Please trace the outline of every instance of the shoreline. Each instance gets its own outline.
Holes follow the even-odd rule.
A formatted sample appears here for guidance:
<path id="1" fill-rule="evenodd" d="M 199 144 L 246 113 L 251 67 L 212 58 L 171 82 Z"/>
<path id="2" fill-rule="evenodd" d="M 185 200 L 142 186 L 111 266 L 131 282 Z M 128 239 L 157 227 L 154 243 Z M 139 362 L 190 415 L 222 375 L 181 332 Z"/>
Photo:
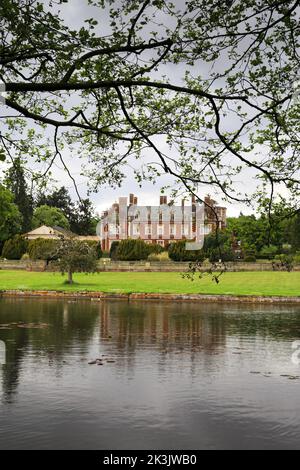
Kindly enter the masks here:
<path id="1" fill-rule="evenodd" d="M 74 292 L 49 290 L 2 290 L 0 293 L 0 298 L 5 297 L 34 298 L 57 298 L 79 300 L 81 299 L 94 301 L 117 300 L 129 301 L 144 300 L 178 302 L 197 302 L 201 301 L 206 302 L 248 303 L 253 303 L 282 304 L 286 303 L 291 304 L 300 304 L 300 297 L 292 296 L 268 296 L 246 295 L 211 294 L 179 294 L 157 293 L 117 293 L 85 291 Z"/>

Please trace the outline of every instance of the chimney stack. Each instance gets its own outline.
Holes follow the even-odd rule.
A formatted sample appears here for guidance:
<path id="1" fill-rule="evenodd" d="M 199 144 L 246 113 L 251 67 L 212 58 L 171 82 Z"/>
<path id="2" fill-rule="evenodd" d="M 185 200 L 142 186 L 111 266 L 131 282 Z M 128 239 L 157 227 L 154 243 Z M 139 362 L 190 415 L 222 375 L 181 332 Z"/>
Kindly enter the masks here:
<path id="1" fill-rule="evenodd" d="M 134 205 L 137 205 L 138 203 L 138 198 L 136 197 L 134 197 Z"/>
<path id="2" fill-rule="evenodd" d="M 129 204 L 130 206 L 134 204 L 134 194 L 131 193 L 129 196 Z"/>

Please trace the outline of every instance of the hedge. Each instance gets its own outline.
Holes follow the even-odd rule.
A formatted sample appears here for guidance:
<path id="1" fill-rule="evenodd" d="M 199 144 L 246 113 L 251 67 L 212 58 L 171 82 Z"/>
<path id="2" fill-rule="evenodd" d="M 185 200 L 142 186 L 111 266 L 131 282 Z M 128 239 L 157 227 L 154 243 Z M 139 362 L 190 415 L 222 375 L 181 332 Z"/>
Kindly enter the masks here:
<path id="1" fill-rule="evenodd" d="M 21 259 L 24 254 L 26 253 L 28 246 L 28 242 L 24 237 L 20 235 L 17 235 L 12 238 L 6 241 L 5 242 L 2 251 L 2 257 L 8 259 L 13 260 L 17 260 Z"/>
<path id="2" fill-rule="evenodd" d="M 185 248 L 186 244 L 186 240 L 181 240 L 181 241 L 173 243 L 170 244 L 168 250 L 169 257 L 174 261 L 204 261 L 205 256 L 203 250 L 186 250 Z"/>

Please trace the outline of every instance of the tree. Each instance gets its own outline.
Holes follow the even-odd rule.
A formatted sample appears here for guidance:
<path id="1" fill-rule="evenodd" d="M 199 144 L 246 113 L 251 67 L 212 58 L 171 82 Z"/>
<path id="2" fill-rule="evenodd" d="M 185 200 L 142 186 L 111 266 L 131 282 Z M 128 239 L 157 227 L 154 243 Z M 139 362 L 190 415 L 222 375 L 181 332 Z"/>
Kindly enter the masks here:
<path id="1" fill-rule="evenodd" d="M 69 221 L 73 215 L 74 209 L 74 204 L 71 199 L 70 195 L 67 189 L 64 186 L 58 189 L 54 189 L 53 192 L 47 194 L 43 193 L 38 195 L 36 202 L 36 207 L 44 205 L 60 209 Z"/>
<path id="2" fill-rule="evenodd" d="M 76 272 L 96 272 L 97 268 L 97 258 L 95 249 L 88 244 L 73 238 L 61 238 L 58 248 L 56 252 L 56 256 L 58 259 L 58 264 L 63 275 L 66 271 L 68 275 L 67 284 L 73 284 L 73 274 Z"/>
<path id="3" fill-rule="evenodd" d="M 289 240 L 292 245 L 294 251 L 300 250 L 300 214 L 298 214 L 294 217 L 293 217 L 289 225 L 289 232 L 288 236 Z"/>
<path id="4" fill-rule="evenodd" d="M 237 239 L 242 242 L 242 248 L 245 250 L 253 250 L 257 253 L 266 245 L 273 242 L 272 235 L 269 229 L 270 229 L 268 221 L 266 218 L 261 218 L 257 219 L 254 215 L 247 216 L 241 215 L 237 218 L 228 218 L 227 223 L 227 231 L 235 235 Z"/>
<path id="5" fill-rule="evenodd" d="M 69 223 L 67 219 L 63 213 L 60 209 L 54 207 L 50 207 L 46 205 L 44 205 L 36 208 L 34 212 L 32 222 L 33 228 L 37 228 L 43 225 L 50 226 L 48 227 L 53 227 L 57 226 L 62 228 L 69 229 Z"/>
<path id="6" fill-rule="evenodd" d="M 85 199 L 78 202 L 75 206 L 71 214 L 69 219 L 70 223 L 70 227 L 73 232 L 79 235 L 96 235 L 96 228 L 98 221 L 95 217 L 94 210 L 92 202 L 88 199 Z"/>
<path id="7" fill-rule="evenodd" d="M 68 26 L 66 21 L 68 0 L 47 1 L 29 0 L 2 0 L 0 6 L 0 73 L 6 89 L 6 105 L 2 107 L 1 155 L 9 155 L 16 150 L 30 151 L 38 162 L 43 162 L 48 174 L 57 160 L 65 168 L 77 188 L 75 179 L 64 158 L 64 147 L 68 144 L 73 151 L 79 143 L 83 169 L 93 190 L 103 183 L 119 186 L 125 175 L 125 168 L 134 160 L 144 162 L 142 157 L 151 151 L 151 163 L 137 165 L 135 172 L 138 182 L 146 179 L 155 180 L 160 173 L 171 175 L 179 190 L 184 189 L 197 195 L 198 186 L 208 185 L 222 192 L 226 200 L 250 202 L 257 200 L 262 203 L 268 214 L 278 190 L 286 192 L 286 203 L 296 210 L 299 193 L 299 100 L 293 86 L 299 66 L 299 0 L 262 1 L 258 0 L 200 0 L 172 1 L 164 0 L 85 0 L 80 14 L 82 21 L 89 6 L 94 8 L 86 15 L 85 24 L 77 29 Z M 252 177 L 260 187 L 234 184 Z M 48 143 L 46 136 L 52 136 L 52 145 Z"/>
<path id="8" fill-rule="evenodd" d="M 264 216 L 255 217 L 255 215 L 245 216 L 242 214 L 236 218 L 227 218 L 227 229 L 226 231 L 228 235 L 234 235 L 242 244 L 243 251 L 252 251 L 256 254 L 259 254 L 263 249 L 266 253 L 266 247 L 273 245 L 273 250 L 280 252 L 285 244 L 289 243 L 293 244 L 292 240 L 294 231 L 293 232 L 294 221 L 297 219 L 292 215 L 294 211 L 288 211 L 280 209 L 271 214 L 271 219 Z"/>
<path id="9" fill-rule="evenodd" d="M 67 189 L 63 186 L 62 188 L 56 189 L 52 192 L 47 194 L 41 194 L 37 199 L 36 206 L 45 205 L 52 207 L 55 207 L 61 210 L 66 217 L 68 219 L 71 231 L 79 235 L 94 235 L 96 232 L 96 226 L 98 222 L 95 216 L 95 211 L 92 203 L 89 198 L 83 199 L 74 204 Z"/>
<path id="10" fill-rule="evenodd" d="M 22 229 L 23 233 L 27 232 L 31 230 L 32 217 L 33 213 L 33 200 L 29 192 L 28 186 L 26 181 L 24 167 L 20 157 L 13 160 L 13 165 L 7 170 L 5 182 L 7 187 L 12 193 L 14 198 L 14 202 L 18 207 L 23 219 L 22 224 Z"/>
<path id="11" fill-rule="evenodd" d="M 22 217 L 19 211 L 17 206 L 13 202 L 13 195 L 6 189 L 0 184 L 0 245 L 5 241 L 21 231 Z"/>

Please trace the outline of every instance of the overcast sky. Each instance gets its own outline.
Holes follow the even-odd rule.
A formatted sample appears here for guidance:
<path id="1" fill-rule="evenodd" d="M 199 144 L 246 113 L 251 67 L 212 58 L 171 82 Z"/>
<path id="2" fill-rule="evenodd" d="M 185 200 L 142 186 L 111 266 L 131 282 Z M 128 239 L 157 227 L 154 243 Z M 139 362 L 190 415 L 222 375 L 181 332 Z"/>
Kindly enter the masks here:
<path id="1" fill-rule="evenodd" d="M 173 183 L 169 176 L 165 176 L 158 178 L 155 185 L 147 182 L 143 183 L 142 188 L 138 186 L 133 174 L 134 166 L 128 168 L 127 173 L 127 178 L 120 188 L 114 189 L 105 186 L 99 189 L 98 193 L 89 195 L 95 206 L 98 212 L 102 212 L 121 196 L 128 196 L 129 193 L 135 193 L 139 198 L 139 204 L 155 205 L 159 202 L 160 187 Z M 69 26 L 76 29 L 83 25 L 85 19 L 93 17 L 100 22 L 95 32 L 102 35 L 109 33 L 108 24 L 108 18 L 107 14 L 98 8 L 89 7 L 86 0 L 70 0 L 69 3 L 60 6 L 61 11 L 61 15 Z M 85 197 L 87 193 L 87 180 L 81 174 L 81 162 L 77 155 L 71 154 L 65 151 L 64 156 L 66 162 L 76 180 L 78 188 L 82 197 Z M 73 198 L 76 199 L 76 194 L 72 182 L 66 174 L 61 165 L 57 162 L 53 168 L 53 177 L 58 181 L 57 185 L 64 185 L 69 189 Z M 243 186 L 244 191 L 248 189 L 249 191 L 253 190 L 255 183 L 249 170 L 247 178 L 244 173 L 241 181 L 237 181 L 237 185 Z M 242 210 L 245 214 L 252 211 L 241 204 L 227 204 L 229 216 L 237 216 Z M 163 72 L 172 77 L 172 83 L 176 83 L 176 77 L 182 77 L 184 74 L 185 65 L 178 66 L 178 73 L 174 73 L 174 66 L 172 66 L 172 70 L 165 67 Z M 206 187 L 199 191 L 199 196 L 204 197 L 208 192 L 223 205 L 224 205 L 219 194 Z M 204 75 L 206 70 L 198 70 L 196 65 L 194 73 Z"/>

